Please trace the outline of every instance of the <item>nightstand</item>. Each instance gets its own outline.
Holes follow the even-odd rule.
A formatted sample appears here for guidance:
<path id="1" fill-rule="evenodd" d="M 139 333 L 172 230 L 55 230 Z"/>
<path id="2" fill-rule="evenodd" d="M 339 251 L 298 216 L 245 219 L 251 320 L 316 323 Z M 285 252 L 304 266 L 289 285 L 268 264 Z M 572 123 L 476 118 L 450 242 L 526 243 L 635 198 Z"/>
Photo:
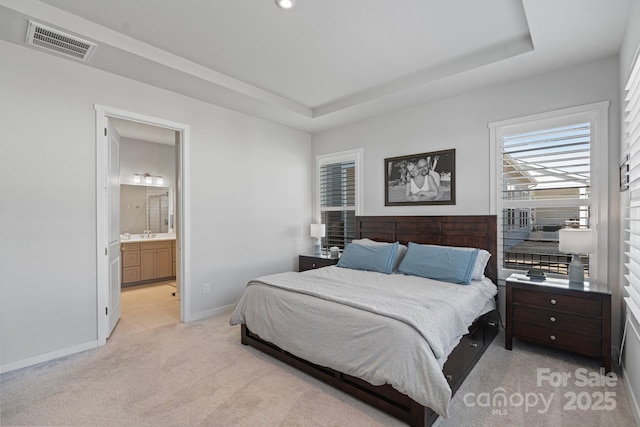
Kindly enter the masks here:
<path id="1" fill-rule="evenodd" d="M 328 266 L 337 264 L 338 259 L 332 259 L 325 255 L 299 255 L 299 267 L 298 271 L 300 272 L 308 270 L 315 269 Z"/>
<path id="2" fill-rule="evenodd" d="M 516 338 L 588 356 L 600 358 L 606 372 L 611 371 L 611 294 L 606 285 L 585 281 L 583 285 L 576 285 L 564 279 L 548 278 L 544 280 L 533 280 L 522 274 L 512 274 L 506 281 L 506 324 L 505 349 L 512 350 L 512 339 Z"/>

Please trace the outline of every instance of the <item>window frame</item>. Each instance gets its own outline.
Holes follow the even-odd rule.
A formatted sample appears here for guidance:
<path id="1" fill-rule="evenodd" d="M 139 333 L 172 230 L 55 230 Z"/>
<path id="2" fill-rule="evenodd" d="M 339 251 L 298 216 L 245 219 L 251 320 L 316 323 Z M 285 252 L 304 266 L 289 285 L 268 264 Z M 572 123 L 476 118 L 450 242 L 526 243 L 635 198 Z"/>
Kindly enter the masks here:
<path id="1" fill-rule="evenodd" d="M 606 225 L 608 221 L 608 117 L 609 101 L 594 103 L 489 123 L 490 135 L 490 213 L 498 217 L 498 224 L 502 223 L 503 206 L 501 197 L 502 179 L 501 169 L 502 159 L 501 138 L 505 135 L 528 132 L 545 128 L 553 128 L 580 121 L 591 122 L 591 166 L 590 227 L 595 231 L 595 251 L 590 256 L 590 281 L 605 282 L 607 278 L 608 231 Z M 503 230 L 499 225 L 497 238 L 498 244 L 498 279 L 504 281 L 510 274 L 523 271 L 503 268 Z"/>
<path id="2" fill-rule="evenodd" d="M 322 218 L 321 195 L 320 183 L 321 183 L 320 175 L 321 167 L 328 164 L 347 162 L 353 161 L 355 165 L 355 203 L 354 210 L 356 216 L 362 215 L 363 199 L 364 201 L 363 190 L 363 160 L 364 148 L 358 148 L 344 151 L 315 155 L 315 186 L 314 184 L 315 191 L 313 215 L 313 223 L 320 223 Z"/>

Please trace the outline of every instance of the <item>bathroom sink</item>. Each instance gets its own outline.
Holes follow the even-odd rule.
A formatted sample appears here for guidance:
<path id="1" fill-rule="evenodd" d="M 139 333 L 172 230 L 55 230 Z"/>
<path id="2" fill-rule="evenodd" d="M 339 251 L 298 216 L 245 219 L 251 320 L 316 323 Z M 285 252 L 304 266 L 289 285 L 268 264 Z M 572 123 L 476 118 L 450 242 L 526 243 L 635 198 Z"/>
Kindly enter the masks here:
<path id="1" fill-rule="evenodd" d="M 131 242 L 151 240 L 171 240 L 175 239 L 175 233 L 152 233 L 148 235 L 146 234 L 133 234 L 127 239 L 123 234 L 121 237 L 121 242 L 127 242 L 127 241 Z"/>

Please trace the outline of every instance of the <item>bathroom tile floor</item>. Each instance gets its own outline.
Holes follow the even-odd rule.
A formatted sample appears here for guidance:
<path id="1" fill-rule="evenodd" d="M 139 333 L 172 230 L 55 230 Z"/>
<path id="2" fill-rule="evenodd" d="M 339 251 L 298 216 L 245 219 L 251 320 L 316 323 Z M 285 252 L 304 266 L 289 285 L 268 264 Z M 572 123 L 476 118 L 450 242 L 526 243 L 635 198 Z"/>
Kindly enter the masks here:
<path id="1" fill-rule="evenodd" d="M 176 291 L 174 280 L 123 288 L 121 292 L 121 317 L 109 339 L 132 335 L 137 333 L 167 325 L 180 322 L 180 301 L 171 294 Z"/>

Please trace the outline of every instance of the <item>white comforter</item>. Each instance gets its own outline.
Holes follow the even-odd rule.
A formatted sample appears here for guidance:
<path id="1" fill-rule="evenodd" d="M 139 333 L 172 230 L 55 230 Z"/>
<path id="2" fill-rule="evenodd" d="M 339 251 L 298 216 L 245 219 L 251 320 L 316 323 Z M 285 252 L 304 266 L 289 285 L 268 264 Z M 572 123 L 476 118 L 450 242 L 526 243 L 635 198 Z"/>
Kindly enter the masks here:
<path id="1" fill-rule="evenodd" d="M 318 365 L 328 367 L 362 379 L 374 385 L 388 384 L 420 403 L 446 417 L 451 391 L 441 370 L 449 353 L 467 331 L 468 326 L 480 315 L 496 293 L 496 287 L 488 279 L 465 286 L 398 274 L 389 275 L 332 266 L 300 273 L 290 272 L 265 276 L 251 281 L 236 305 L 230 324 L 246 324 L 251 331 L 295 355 Z"/>

